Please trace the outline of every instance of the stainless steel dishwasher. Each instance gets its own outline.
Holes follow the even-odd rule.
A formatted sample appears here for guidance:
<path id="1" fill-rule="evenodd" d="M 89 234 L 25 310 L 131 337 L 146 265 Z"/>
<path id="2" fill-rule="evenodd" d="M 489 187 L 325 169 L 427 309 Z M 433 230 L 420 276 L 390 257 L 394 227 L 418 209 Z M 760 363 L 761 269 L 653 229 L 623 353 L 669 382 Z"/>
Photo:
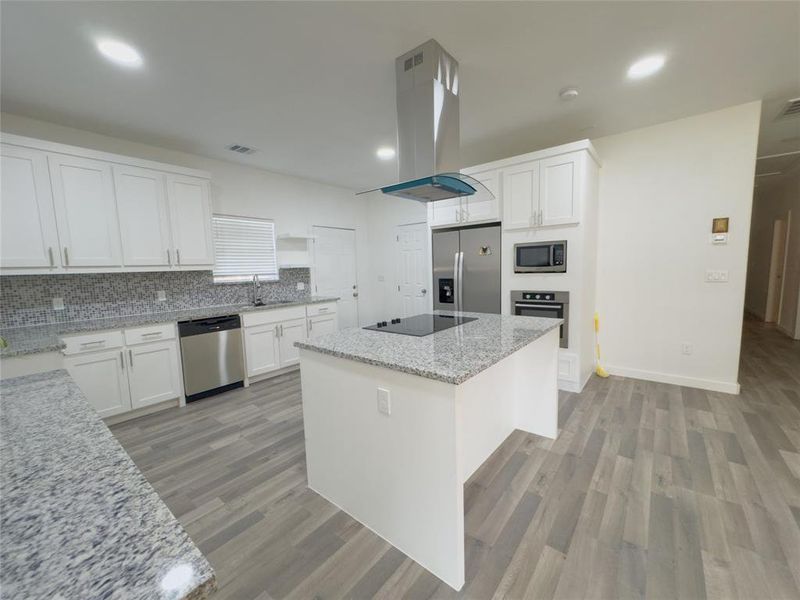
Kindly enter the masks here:
<path id="1" fill-rule="evenodd" d="M 190 402 L 242 386 L 244 377 L 243 355 L 240 316 L 236 315 L 178 322 L 180 340 L 186 401 Z"/>

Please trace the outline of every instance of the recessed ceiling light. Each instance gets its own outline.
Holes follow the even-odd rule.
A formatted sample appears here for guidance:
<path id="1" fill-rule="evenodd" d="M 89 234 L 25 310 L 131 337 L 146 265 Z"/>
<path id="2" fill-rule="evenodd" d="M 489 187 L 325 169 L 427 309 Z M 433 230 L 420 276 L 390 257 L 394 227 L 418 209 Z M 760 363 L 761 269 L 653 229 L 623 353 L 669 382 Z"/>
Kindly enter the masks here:
<path id="1" fill-rule="evenodd" d="M 566 101 L 571 100 L 578 97 L 579 93 L 578 89 L 575 87 L 568 87 L 563 89 L 559 93 L 559 98 Z"/>
<path id="2" fill-rule="evenodd" d="M 659 71 L 665 65 L 665 57 L 662 55 L 651 55 L 637 61 L 630 66 L 627 72 L 628 79 L 638 79 L 647 77 Z"/>
<path id="3" fill-rule="evenodd" d="M 395 149 L 390 147 L 380 147 L 376 152 L 377 157 L 382 160 L 387 160 L 391 159 L 395 157 L 396 153 Z"/>
<path id="4" fill-rule="evenodd" d="M 108 59 L 115 63 L 123 66 L 136 68 L 143 64 L 143 60 L 139 52 L 132 46 L 119 40 L 108 38 L 101 38 L 96 41 L 96 46 L 99 52 Z"/>

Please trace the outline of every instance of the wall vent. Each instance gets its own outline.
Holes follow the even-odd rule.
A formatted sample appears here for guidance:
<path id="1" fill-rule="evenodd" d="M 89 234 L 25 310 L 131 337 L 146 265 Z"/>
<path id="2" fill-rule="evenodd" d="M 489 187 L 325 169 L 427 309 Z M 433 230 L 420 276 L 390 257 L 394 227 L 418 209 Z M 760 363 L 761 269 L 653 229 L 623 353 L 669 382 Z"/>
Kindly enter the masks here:
<path id="1" fill-rule="evenodd" d="M 777 119 L 781 119 L 793 117 L 800 116 L 800 98 L 796 98 L 788 101 L 777 117 Z"/>
<path id="2" fill-rule="evenodd" d="M 232 145 L 225 147 L 231 151 L 235 152 L 239 154 L 253 154 L 255 151 L 255 149 L 245 146 L 237 144 Z"/>

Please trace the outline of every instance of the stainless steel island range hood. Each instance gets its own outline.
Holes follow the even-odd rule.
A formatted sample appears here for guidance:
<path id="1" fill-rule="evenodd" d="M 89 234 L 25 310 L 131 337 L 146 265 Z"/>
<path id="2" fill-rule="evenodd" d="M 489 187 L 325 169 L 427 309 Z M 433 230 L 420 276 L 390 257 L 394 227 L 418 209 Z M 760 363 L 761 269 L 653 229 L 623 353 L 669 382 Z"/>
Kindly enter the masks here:
<path id="1" fill-rule="evenodd" d="M 459 80 L 459 69 L 457 61 L 432 39 L 397 58 L 395 62 L 396 77 L 398 146 L 397 150 L 399 183 L 378 188 L 383 193 L 422 202 L 427 202 L 477 194 L 492 196 L 488 189 L 475 179 L 460 173 Z"/>

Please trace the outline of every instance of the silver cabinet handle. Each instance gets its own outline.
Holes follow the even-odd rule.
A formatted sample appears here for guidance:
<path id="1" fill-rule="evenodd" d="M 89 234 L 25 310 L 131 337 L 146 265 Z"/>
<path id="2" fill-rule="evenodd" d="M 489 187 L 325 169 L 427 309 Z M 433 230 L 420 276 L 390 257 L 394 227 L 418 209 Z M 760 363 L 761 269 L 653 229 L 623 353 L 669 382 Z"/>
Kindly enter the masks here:
<path id="1" fill-rule="evenodd" d="M 69 266 L 69 256 L 68 249 L 65 245 L 64 250 L 64 255 L 65 265 L 68 266 Z"/>
<path id="2" fill-rule="evenodd" d="M 152 332 L 143 334 L 142 335 L 143 338 L 155 337 L 159 337 L 163 335 L 163 332 Z"/>
<path id="3" fill-rule="evenodd" d="M 278 327 L 280 327 L 280 337 L 283 337 L 284 334 L 283 329 L 283 324 L 282 324 Z"/>
<path id="4" fill-rule="evenodd" d="M 308 329 L 310 332 L 313 328 L 313 321 L 314 320 L 310 319 L 308 321 Z"/>
<path id="5" fill-rule="evenodd" d="M 181 260 L 180 249 L 176 249 L 177 264 L 179 265 L 181 264 Z"/>
<path id="6" fill-rule="evenodd" d="M 166 252 L 167 257 L 168 265 L 172 266 L 172 262 L 170 253 L 170 249 L 167 249 Z"/>
<path id="7" fill-rule="evenodd" d="M 52 247 L 48 247 L 48 253 L 50 266 L 53 267 L 54 265 L 54 260 L 53 251 Z"/>
<path id="8" fill-rule="evenodd" d="M 274 334 L 276 338 L 279 337 L 280 337 L 279 330 L 279 326 L 277 325 L 275 325 L 274 330 Z"/>
<path id="9" fill-rule="evenodd" d="M 318 312 L 325 312 L 329 310 L 329 308 L 327 307 L 320 307 L 318 310 Z"/>
<path id="10" fill-rule="evenodd" d="M 93 347 L 105 344 L 105 340 L 96 340 L 98 341 L 86 342 L 80 343 L 81 348 L 88 347 Z"/>
<path id="11" fill-rule="evenodd" d="M 129 358 L 130 366 L 132 369 L 134 365 L 133 358 L 132 349 L 129 349 Z"/>
<path id="12" fill-rule="evenodd" d="M 125 364 L 123 351 L 120 351 L 120 358 L 121 370 L 124 371 L 125 369 Z"/>

